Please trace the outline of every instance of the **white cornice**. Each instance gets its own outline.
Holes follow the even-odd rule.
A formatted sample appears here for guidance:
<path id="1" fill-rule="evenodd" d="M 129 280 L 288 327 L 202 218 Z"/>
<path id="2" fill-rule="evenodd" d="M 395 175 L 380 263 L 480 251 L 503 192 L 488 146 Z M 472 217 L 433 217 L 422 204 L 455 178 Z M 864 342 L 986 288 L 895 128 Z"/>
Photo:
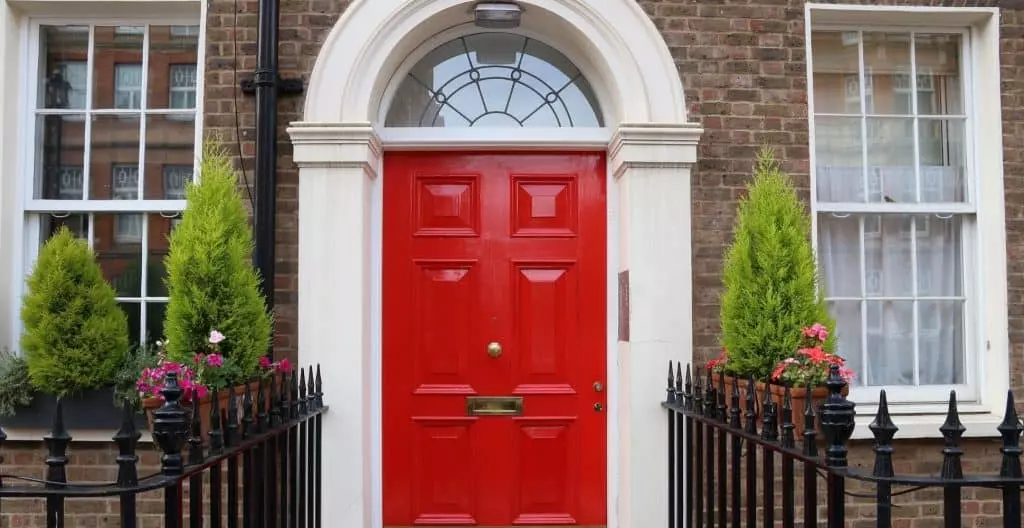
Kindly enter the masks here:
<path id="1" fill-rule="evenodd" d="M 616 178 L 620 178 L 627 168 L 646 167 L 666 167 L 670 166 L 689 167 L 697 161 L 697 146 L 704 130 L 697 124 L 669 125 L 659 124 L 642 124 L 632 123 L 621 126 L 613 136 L 609 150 L 609 159 Z"/>
<path id="2" fill-rule="evenodd" d="M 301 168 L 362 167 L 375 175 L 382 151 L 380 138 L 375 129 L 370 123 L 333 123 L 295 122 L 287 130 L 294 146 L 293 161 Z"/>

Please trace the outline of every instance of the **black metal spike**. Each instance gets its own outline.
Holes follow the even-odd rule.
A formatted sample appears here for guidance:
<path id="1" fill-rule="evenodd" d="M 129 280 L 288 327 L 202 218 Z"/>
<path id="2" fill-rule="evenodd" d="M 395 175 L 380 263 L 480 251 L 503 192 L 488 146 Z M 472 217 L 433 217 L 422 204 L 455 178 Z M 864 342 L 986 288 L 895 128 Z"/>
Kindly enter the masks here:
<path id="1" fill-rule="evenodd" d="M 791 390 L 789 386 L 785 386 L 783 404 L 781 411 L 781 443 L 783 447 L 791 448 L 795 448 L 795 434 L 794 436 L 795 425 L 793 421 L 793 412 Z"/>
<path id="2" fill-rule="evenodd" d="M 676 396 L 677 404 L 680 404 L 684 401 L 682 396 L 683 392 L 682 362 L 677 362 L 676 365 L 675 388 L 675 392 Z"/>
<path id="3" fill-rule="evenodd" d="M 299 368 L 299 407 L 298 411 L 300 415 L 305 415 L 308 411 L 307 391 L 305 369 Z"/>
<path id="4" fill-rule="evenodd" d="M 885 478 L 894 476 L 893 453 L 893 440 L 898 428 L 892 420 L 888 408 L 886 392 L 883 388 L 880 393 L 880 399 L 876 417 L 869 427 L 875 438 L 875 445 L 873 449 L 875 453 L 875 460 L 873 472 L 873 476 Z"/>
<path id="5" fill-rule="evenodd" d="M 200 400 L 198 388 L 193 387 L 191 391 L 192 408 L 190 426 L 190 432 L 188 440 L 189 449 L 188 462 L 189 465 L 197 465 L 202 463 L 204 459 L 203 447 L 202 428 L 200 413 Z"/>
<path id="6" fill-rule="evenodd" d="M 704 400 L 704 416 L 712 418 L 715 416 L 715 409 L 717 397 L 717 391 L 713 383 L 713 379 L 711 369 L 706 369 L 706 382 Z"/>
<path id="7" fill-rule="evenodd" d="M 668 367 L 668 376 L 666 392 L 666 404 L 673 405 L 677 403 L 677 395 L 675 391 L 675 384 L 673 363 L 670 359 Z"/>
<path id="8" fill-rule="evenodd" d="M 949 405 L 945 421 L 939 429 L 944 439 L 944 446 L 942 450 L 944 456 L 941 477 L 945 479 L 963 479 L 963 473 L 961 457 L 963 453 L 960 443 L 962 436 L 966 430 L 959 417 L 956 392 L 950 390 Z"/>
<path id="9" fill-rule="evenodd" d="M 691 371 L 691 366 L 688 364 L 686 368 L 683 390 L 684 409 L 689 410 L 693 410 L 693 400 L 694 396 L 693 391 L 693 387 Z"/>
<path id="10" fill-rule="evenodd" d="M 739 429 L 741 425 L 740 394 L 739 386 L 737 377 L 732 377 L 732 390 L 729 414 L 729 423 L 731 428 Z"/>
<path id="11" fill-rule="evenodd" d="M 224 434 L 224 444 L 228 447 L 234 446 L 238 441 L 238 425 L 239 421 L 238 410 L 237 395 L 234 387 L 228 387 L 229 395 L 227 414 L 225 421 Z"/>
<path id="12" fill-rule="evenodd" d="M 184 464 L 182 452 L 188 433 L 188 423 L 186 419 L 186 412 L 180 404 L 182 390 L 177 379 L 177 373 L 171 372 L 166 375 L 164 387 L 160 391 L 164 399 L 164 404 L 154 412 L 153 430 L 153 436 L 162 453 L 161 460 L 161 473 L 166 476 L 177 476 L 183 474 Z"/>
<path id="13" fill-rule="evenodd" d="M 821 426 L 827 440 L 826 455 L 826 464 L 831 467 L 848 467 L 848 450 L 846 444 L 852 435 L 855 425 L 855 404 L 841 393 L 848 383 L 839 374 L 839 366 L 833 363 L 829 369 L 829 375 L 825 384 L 829 391 L 829 395 L 822 407 L 821 420 Z"/>
<path id="14" fill-rule="evenodd" d="M 257 432 L 265 432 L 269 427 L 269 416 L 266 409 L 266 395 L 264 385 L 264 379 L 260 379 L 258 385 L 256 404 L 257 420 Z"/>
<path id="15" fill-rule="evenodd" d="M 704 398 L 702 380 L 699 370 L 699 367 L 694 367 L 694 379 L 692 403 L 694 412 L 700 414 L 704 413 Z"/>
<path id="16" fill-rule="evenodd" d="M 117 485 L 121 487 L 130 487 L 138 484 L 137 464 L 139 459 L 136 449 L 142 434 L 135 425 L 135 410 L 131 405 L 126 403 L 123 409 L 123 414 L 121 426 L 112 439 L 118 447 L 118 454 L 116 458 L 118 469 Z"/>
<path id="17" fill-rule="evenodd" d="M 309 400 L 307 407 L 308 411 L 312 412 L 320 408 L 316 405 L 315 396 L 314 373 L 312 364 L 309 367 L 309 375 L 307 379 L 308 386 L 307 387 L 307 392 Z"/>
<path id="18" fill-rule="evenodd" d="M 1001 449 L 1002 457 L 1000 477 L 1018 479 L 1022 478 L 1021 456 L 1022 450 L 1020 443 L 1022 428 L 1015 406 L 1014 394 L 1012 390 L 1007 393 L 1006 408 L 1003 421 L 997 428 L 1002 437 L 1003 443 Z"/>
<path id="19" fill-rule="evenodd" d="M 223 449 L 223 435 L 221 427 L 222 425 L 219 403 L 220 395 L 219 391 L 211 391 L 210 397 L 211 399 L 211 407 L 209 419 L 210 421 L 209 429 L 210 449 L 211 453 L 220 453 Z"/>
<path id="20" fill-rule="evenodd" d="M 774 441 L 778 440 L 778 409 L 772 397 L 770 384 L 765 384 L 765 396 L 762 402 L 762 425 L 761 438 L 768 441 Z"/>
<path id="21" fill-rule="evenodd" d="M 719 386 L 717 392 L 717 417 L 722 423 L 726 423 L 728 417 L 726 412 L 727 410 L 725 398 L 726 398 L 726 393 L 725 376 L 720 374 L 719 379 Z"/>
<path id="22" fill-rule="evenodd" d="M 290 397 L 290 372 L 282 372 L 279 390 L 279 407 L 278 412 L 280 423 L 284 423 L 289 420 L 290 406 L 291 408 Z"/>
<path id="23" fill-rule="evenodd" d="M 320 365 L 317 363 L 316 370 L 315 393 L 315 397 L 316 407 L 318 410 L 323 408 L 324 404 L 323 395 L 323 391 L 321 373 Z"/>
<path id="24" fill-rule="evenodd" d="M 270 420 L 269 424 L 271 428 L 275 427 L 281 423 L 282 417 L 280 413 L 281 397 L 280 390 L 281 378 L 284 374 L 283 373 L 279 376 L 272 376 L 270 379 L 270 397 L 269 410 Z"/>
<path id="25" fill-rule="evenodd" d="M 48 452 L 45 462 L 48 467 L 46 474 L 46 480 L 53 483 L 67 482 L 66 467 L 69 461 L 67 450 L 72 438 L 66 428 L 63 415 L 63 398 L 57 398 L 54 419 L 51 432 L 44 437 L 44 443 L 47 448 Z M 48 488 L 55 486 L 47 484 Z"/>
<path id="26" fill-rule="evenodd" d="M 814 388 L 812 383 L 808 383 L 805 389 L 803 447 L 803 451 L 806 456 L 813 457 L 818 456 L 817 439 L 817 431 L 816 416 L 812 397 Z"/>
<path id="27" fill-rule="evenodd" d="M 253 396 L 251 383 L 246 383 L 242 404 L 241 433 L 241 438 L 244 439 L 255 433 L 255 428 L 253 408 Z"/>
<path id="28" fill-rule="evenodd" d="M 291 382 L 290 389 L 290 395 L 289 399 L 290 407 L 290 419 L 294 420 L 298 418 L 299 414 L 300 401 L 299 400 L 299 378 L 297 372 L 293 372 L 290 377 Z"/>
<path id="29" fill-rule="evenodd" d="M 745 432 L 752 434 L 757 434 L 757 415 L 755 391 L 755 381 L 753 377 L 749 377 L 747 389 L 746 398 L 745 423 Z"/>

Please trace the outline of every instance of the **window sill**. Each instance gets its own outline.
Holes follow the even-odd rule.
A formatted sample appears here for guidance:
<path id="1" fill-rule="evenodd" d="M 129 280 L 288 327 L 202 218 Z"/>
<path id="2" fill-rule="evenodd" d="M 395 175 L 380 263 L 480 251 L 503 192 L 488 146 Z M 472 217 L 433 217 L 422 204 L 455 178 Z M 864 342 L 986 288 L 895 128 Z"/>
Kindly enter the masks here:
<path id="1" fill-rule="evenodd" d="M 895 437 L 896 441 L 912 439 L 935 439 L 942 438 L 939 428 L 945 421 L 945 413 L 925 414 L 897 414 L 893 413 L 892 419 L 899 429 Z M 967 412 L 960 406 L 960 420 L 966 428 L 963 438 L 995 438 L 1000 436 L 997 427 L 1003 420 L 1002 415 L 985 410 L 973 412 Z M 875 413 L 875 407 L 866 407 L 862 410 L 858 409 L 857 416 L 857 423 L 852 438 L 854 440 L 862 440 L 875 438 L 868 426 L 874 421 Z"/>

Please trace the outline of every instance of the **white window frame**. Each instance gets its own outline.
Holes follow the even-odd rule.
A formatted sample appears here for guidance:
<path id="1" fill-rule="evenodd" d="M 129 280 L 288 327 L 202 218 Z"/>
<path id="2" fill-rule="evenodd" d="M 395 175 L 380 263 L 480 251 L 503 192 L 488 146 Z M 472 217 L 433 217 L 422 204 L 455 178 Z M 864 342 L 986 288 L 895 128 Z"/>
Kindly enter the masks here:
<path id="1" fill-rule="evenodd" d="M 883 30 L 925 32 L 962 32 L 965 49 L 962 60 L 966 122 L 965 127 L 969 202 L 945 204 L 945 211 L 936 210 L 933 205 L 910 205 L 905 212 L 971 213 L 975 215 L 974 240 L 964 240 L 966 278 L 974 278 L 973 284 L 964 283 L 967 302 L 964 308 L 968 327 L 966 331 L 968 398 L 960 397 L 960 413 L 970 436 L 992 436 L 997 434 L 995 427 L 1001 420 L 1009 381 L 1009 351 L 1007 301 L 1005 212 L 1003 189 L 1001 89 L 999 83 L 999 8 L 973 8 L 849 5 L 807 3 L 805 7 L 810 133 L 811 190 L 816 189 L 815 160 L 812 32 L 822 30 Z M 922 395 L 920 390 L 907 391 L 900 387 L 886 387 L 891 413 L 899 415 L 900 437 L 935 437 L 945 415 L 949 386 L 941 394 Z M 880 204 L 818 204 L 817 192 L 811 192 L 813 238 L 817 242 L 818 212 L 871 213 L 881 212 Z M 849 397 L 858 403 L 857 414 L 873 415 L 877 408 L 878 390 L 855 387 Z M 855 431 L 855 438 L 870 438 L 866 416 Z M 975 122 L 986 122 L 985 127 L 973 127 Z"/>
<path id="2" fill-rule="evenodd" d="M 20 207 L 13 216 L 18 250 L 13 254 L 11 289 L 13 299 L 9 307 L 7 326 L 13 330 L 13 336 L 21 335 L 23 325 L 19 318 L 21 297 L 25 292 L 25 280 L 38 256 L 42 214 L 50 214 L 60 218 L 75 213 L 88 214 L 88 238 L 90 245 L 94 242 L 95 215 L 116 213 L 137 214 L 142 216 L 142 234 L 148 233 L 150 214 L 157 214 L 170 218 L 179 217 L 186 205 L 185 200 L 145 199 L 144 191 L 146 179 L 146 116 L 157 115 L 175 116 L 186 114 L 194 121 L 195 155 L 193 161 L 194 178 L 199 179 L 199 156 L 202 139 L 203 77 L 205 58 L 205 16 L 183 18 L 154 16 L 150 14 L 128 19 L 116 17 L 86 17 L 70 19 L 62 16 L 29 17 L 22 27 L 19 95 L 20 115 L 18 137 L 31 139 L 22 142 L 17 165 L 20 178 L 11 178 L 7 184 L 16 187 Z M 41 199 L 34 196 L 36 163 L 40 152 L 37 142 L 37 115 L 85 115 L 85 130 L 83 189 L 89 189 L 92 178 L 111 178 L 111 174 L 100 175 L 90 174 L 90 162 L 92 115 L 125 115 L 139 116 L 139 191 L 135 199 L 103 199 L 73 200 Z M 37 101 L 41 26 L 90 26 L 86 109 L 40 109 Z M 170 26 L 200 26 L 197 47 L 197 85 L 195 110 L 146 108 L 149 64 L 149 26 Z M 142 46 L 146 53 L 142 62 L 141 110 L 108 109 L 96 110 L 93 105 L 95 28 L 110 26 L 146 27 Z M 147 325 L 146 306 L 148 302 L 160 303 L 168 301 L 167 297 L 147 296 L 149 257 L 148 236 L 140 236 L 140 254 L 141 284 L 138 295 L 117 297 L 119 302 L 140 303 L 139 335 L 144 338 Z M 17 337 L 8 342 L 16 349 Z"/>

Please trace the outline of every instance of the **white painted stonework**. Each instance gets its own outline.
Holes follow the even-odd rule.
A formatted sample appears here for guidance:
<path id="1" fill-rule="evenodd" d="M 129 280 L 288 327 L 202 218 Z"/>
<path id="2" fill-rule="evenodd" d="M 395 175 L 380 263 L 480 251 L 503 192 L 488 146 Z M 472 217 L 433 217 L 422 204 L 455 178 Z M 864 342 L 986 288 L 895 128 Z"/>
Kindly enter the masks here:
<path id="1" fill-rule="evenodd" d="M 604 150 L 608 155 L 608 411 L 608 524 L 620 528 L 664 526 L 667 522 L 666 419 L 658 404 L 665 397 L 660 381 L 670 360 L 689 360 L 692 340 L 690 171 L 701 129 L 687 121 L 684 93 L 669 51 L 652 23 L 634 0 L 520 0 L 526 11 L 520 32 L 548 43 L 572 59 L 596 89 L 608 129 L 386 129 L 381 126 L 395 83 L 418 58 L 444 40 L 473 31 L 469 0 L 356 0 L 328 36 L 312 74 L 302 121 L 289 128 L 300 173 L 299 208 L 299 361 L 320 364 L 333 389 L 326 396 L 331 411 L 324 418 L 325 438 L 332 448 L 324 451 L 324 516 L 333 527 L 381 527 L 381 208 L 381 157 L 384 150 L 549 149 Z M 630 270 L 630 343 L 618 341 L 618 271 Z"/>

